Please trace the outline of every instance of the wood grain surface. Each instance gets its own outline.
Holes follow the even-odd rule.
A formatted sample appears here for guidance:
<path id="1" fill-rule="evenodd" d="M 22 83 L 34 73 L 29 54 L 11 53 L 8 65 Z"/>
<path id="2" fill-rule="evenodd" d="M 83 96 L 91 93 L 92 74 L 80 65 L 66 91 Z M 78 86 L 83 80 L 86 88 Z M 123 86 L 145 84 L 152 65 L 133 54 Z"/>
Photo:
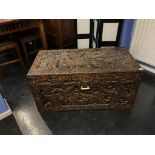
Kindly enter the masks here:
<path id="1" fill-rule="evenodd" d="M 127 108 L 131 107 L 134 102 L 140 82 L 142 76 L 142 72 L 141 68 L 132 57 L 129 53 L 127 49 L 121 48 L 102 48 L 100 49 L 88 49 L 76 50 L 78 49 L 70 50 L 62 50 L 40 51 L 35 60 L 28 74 L 28 78 L 32 91 L 35 100 L 38 107 L 40 111 L 53 110 L 59 111 L 60 110 L 69 110 L 92 109 L 105 109 L 109 108 L 112 109 Z"/>

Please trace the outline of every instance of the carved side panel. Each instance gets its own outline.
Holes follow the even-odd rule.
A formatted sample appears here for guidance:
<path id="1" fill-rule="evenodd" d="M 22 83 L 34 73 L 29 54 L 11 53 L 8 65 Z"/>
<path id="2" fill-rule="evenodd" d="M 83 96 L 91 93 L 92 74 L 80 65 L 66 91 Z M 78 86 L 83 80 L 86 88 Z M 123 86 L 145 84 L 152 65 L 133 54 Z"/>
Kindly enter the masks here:
<path id="1" fill-rule="evenodd" d="M 40 110 L 69 110 L 89 109 L 108 108 L 130 107 L 134 102 L 141 77 L 141 73 L 127 73 L 118 73 L 96 74 L 86 74 L 68 75 L 64 75 L 34 76 L 28 77 L 31 88 L 36 102 Z M 89 89 L 81 90 L 81 86 L 85 87 L 89 87 Z"/>

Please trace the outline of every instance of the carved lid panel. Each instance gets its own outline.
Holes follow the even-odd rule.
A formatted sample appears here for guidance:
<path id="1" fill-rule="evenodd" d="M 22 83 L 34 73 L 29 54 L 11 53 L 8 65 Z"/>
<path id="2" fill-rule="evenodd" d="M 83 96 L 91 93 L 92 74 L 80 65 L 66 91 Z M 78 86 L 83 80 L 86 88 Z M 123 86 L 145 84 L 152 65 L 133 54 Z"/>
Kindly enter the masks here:
<path id="1" fill-rule="evenodd" d="M 139 65 L 130 54 L 128 49 L 124 48 L 108 47 L 108 48 L 86 49 L 73 49 L 51 50 L 44 50 L 39 52 L 28 74 L 29 75 L 43 75 L 64 74 L 70 74 L 97 73 L 118 72 L 125 72 L 138 71 L 142 69 Z"/>

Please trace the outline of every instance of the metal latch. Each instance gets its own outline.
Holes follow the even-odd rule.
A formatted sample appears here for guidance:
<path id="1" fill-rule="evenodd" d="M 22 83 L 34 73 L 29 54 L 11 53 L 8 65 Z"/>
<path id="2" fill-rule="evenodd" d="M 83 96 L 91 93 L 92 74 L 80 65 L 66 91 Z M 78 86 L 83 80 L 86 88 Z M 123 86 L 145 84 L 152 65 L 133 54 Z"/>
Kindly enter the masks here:
<path id="1" fill-rule="evenodd" d="M 81 90 L 89 90 L 91 88 L 88 86 L 81 86 Z"/>

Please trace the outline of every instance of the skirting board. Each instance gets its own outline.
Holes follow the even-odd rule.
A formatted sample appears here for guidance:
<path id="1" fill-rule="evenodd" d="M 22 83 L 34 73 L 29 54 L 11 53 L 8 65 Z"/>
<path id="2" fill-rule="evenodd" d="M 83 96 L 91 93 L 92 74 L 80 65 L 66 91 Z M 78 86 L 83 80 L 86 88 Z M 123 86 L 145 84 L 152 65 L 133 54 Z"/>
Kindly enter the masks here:
<path id="1" fill-rule="evenodd" d="M 13 114 L 12 113 L 12 112 L 5 98 L 4 100 L 8 108 L 8 110 L 2 114 L 0 116 L 0 120 L 1 120 Z"/>
<path id="2" fill-rule="evenodd" d="M 140 66 L 144 69 L 148 71 L 153 73 L 154 75 L 155 73 L 155 67 L 149 65 L 141 62 L 139 62 Z"/>

